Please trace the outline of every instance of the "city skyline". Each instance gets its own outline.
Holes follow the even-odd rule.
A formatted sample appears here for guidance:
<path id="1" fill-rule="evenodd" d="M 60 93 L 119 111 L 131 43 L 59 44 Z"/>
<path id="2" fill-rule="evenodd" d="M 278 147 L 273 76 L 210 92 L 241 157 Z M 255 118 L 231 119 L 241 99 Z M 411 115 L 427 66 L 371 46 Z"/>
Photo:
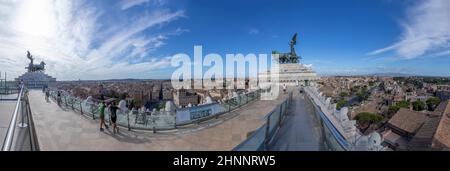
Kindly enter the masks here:
<path id="1" fill-rule="evenodd" d="M 12 78 L 21 74 L 28 61 L 24 55 L 27 49 L 35 55 L 37 63 L 43 60 L 48 64 L 46 72 L 61 80 L 94 80 L 134 78 L 139 79 L 169 79 L 175 68 L 170 65 L 171 57 L 178 53 L 192 54 L 194 45 L 203 45 L 204 54 L 217 53 L 223 56 L 229 53 L 270 53 L 274 50 L 288 52 L 288 41 L 295 32 L 299 33 L 299 39 L 296 47 L 302 63 L 309 64 L 321 75 L 360 75 L 376 73 L 397 73 L 413 75 L 442 76 L 450 76 L 450 30 L 450 13 L 446 9 L 450 8 L 450 2 L 444 0 L 400 1 L 379 0 L 375 1 L 285 1 L 281 2 L 269 1 L 213 1 L 136 0 L 107 2 L 77 1 L 46 1 L 20 2 L 5 0 L 0 2 L 0 38 L 3 42 L 0 46 L 0 68 Z"/>

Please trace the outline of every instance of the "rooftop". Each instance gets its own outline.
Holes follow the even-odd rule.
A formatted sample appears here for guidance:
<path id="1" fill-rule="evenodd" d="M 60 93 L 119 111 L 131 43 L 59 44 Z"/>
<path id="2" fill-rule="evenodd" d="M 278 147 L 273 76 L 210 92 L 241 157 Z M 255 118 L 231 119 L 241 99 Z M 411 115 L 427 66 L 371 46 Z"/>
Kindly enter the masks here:
<path id="1" fill-rule="evenodd" d="M 450 101 L 448 100 L 440 104 L 446 105 L 445 106 L 445 109 L 441 111 L 443 111 L 439 124 L 437 128 L 436 133 L 434 136 L 432 147 L 435 148 L 442 149 L 442 148 L 446 149 L 450 149 Z"/>
<path id="2" fill-rule="evenodd" d="M 416 134 L 410 142 L 409 147 L 410 150 L 436 150 L 449 149 L 450 145 L 450 120 L 449 116 L 450 114 L 450 101 L 447 100 L 441 103 L 425 122 L 422 127 L 418 130 Z"/>
<path id="3" fill-rule="evenodd" d="M 406 109 L 402 108 L 387 122 L 391 125 L 408 133 L 409 134 L 415 134 L 418 130 L 423 124 L 426 120 L 426 114 L 424 113 L 413 111 Z"/>

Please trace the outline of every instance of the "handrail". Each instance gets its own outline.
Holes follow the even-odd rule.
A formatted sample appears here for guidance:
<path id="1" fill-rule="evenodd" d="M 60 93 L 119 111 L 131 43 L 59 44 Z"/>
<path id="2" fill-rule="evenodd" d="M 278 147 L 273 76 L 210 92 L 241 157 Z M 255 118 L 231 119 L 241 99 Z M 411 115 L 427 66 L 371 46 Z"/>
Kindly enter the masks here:
<path id="1" fill-rule="evenodd" d="M 26 110 L 28 115 L 27 116 L 27 121 L 29 124 L 28 129 L 30 136 L 30 149 L 33 151 L 37 151 L 41 150 L 39 148 L 38 138 L 37 137 L 34 123 L 31 111 L 31 106 L 30 108 L 28 96 L 25 97 L 24 101 L 26 105 Z"/>
<path id="2" fill-rule="evenodd" d="M 17 101 L 13 115 L 9 125 L 5 139 L 2 147 L 2 151 L 10 151 L 12 144 L 14 136 L 15 129 L 16 127 L 19 110 L 19 106 L 20 107 L 22 103 L 22 99 L 23 93 L 24 85 L 22 85 L 21 88 Z"/>

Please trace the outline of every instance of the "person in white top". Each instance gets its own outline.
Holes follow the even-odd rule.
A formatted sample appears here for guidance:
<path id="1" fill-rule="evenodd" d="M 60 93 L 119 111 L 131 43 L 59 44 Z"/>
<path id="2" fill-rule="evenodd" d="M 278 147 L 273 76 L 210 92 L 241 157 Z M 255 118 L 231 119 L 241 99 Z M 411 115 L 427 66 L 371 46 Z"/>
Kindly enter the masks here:
<path id="1" fill-rule="evenodd" d="M 286 84 L 283 84 L 283 91 L 286 95 L 286 88 L 287 90 Z"/>

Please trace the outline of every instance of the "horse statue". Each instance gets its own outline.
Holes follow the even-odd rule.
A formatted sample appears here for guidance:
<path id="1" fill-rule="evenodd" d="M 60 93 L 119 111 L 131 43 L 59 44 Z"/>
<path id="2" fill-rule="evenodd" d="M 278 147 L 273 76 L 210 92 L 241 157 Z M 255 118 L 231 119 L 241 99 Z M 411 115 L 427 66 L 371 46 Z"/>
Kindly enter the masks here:
<path id="1" fill-rule="evenodd" d="M 39 71 L 45 71 L 45 65 L 46 65 L 44 61 L 41 61 L 39 65 L 35 65 L 33 66 L 34 68 L 34 72 Z"/>
<path id="2" fill-rule="evenodd" d="M 32 55 L 31 55 L 29 51 L 27 51 L 27 57 L 30 61 L 29 65 L 27 65 L 29 66 L 25 68 L 28 69 L 28 72 L 32 72 L 45 71 L 45 65 L 46 65 L 44 61 L 41 61 L 40 64 L 36 65 L 35 66 L 33 62 L 34 60 L 34 59 Z"/>
<path id="3" fill-rule="evenodd" d="M 272 52 L 272 54 L 278 55 L 277 61 L 282 64 L 287 63 L 298 63 L 300 57 L 296 55 L 295 47 L 297 40 L 297 34 L 296 32 L 292 38 L 291 42 L 289 43 L 291 51 L 290 53 L 280 53 L 276 51 Z"/>

